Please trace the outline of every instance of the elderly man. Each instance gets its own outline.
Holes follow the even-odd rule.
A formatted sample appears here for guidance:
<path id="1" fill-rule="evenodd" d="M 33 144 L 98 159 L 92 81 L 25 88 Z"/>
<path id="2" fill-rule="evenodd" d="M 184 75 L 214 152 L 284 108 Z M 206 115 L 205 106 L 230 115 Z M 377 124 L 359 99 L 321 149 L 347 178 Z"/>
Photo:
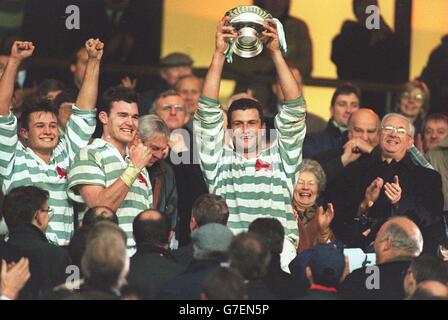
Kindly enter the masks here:
<path id="1" fill-rule="evenodd" d="M 370 272 L 366 267 L 356 270 L 347 276 L 338 289 L 339 296 L 344 299 L 379 300 L 399 300 L 404 299 L 405 295 L 403 284 L 403 273 L 407 271 L 412 260 L 422 253 L 423 241 L 422 235 L 416 224 L 409 219 L 404 217 L 393 217 L 383 224 L 377 234 L 374 244 L 376 256 L 376 267 Z"/>
<path id="2" fill-rule="evenodd" d="M 332 226 L 336 236 L 348 246 L 366 248 L 373 239 L 382 223 L 391 216 L 400 215 L 406 215 L 414 221 L 422 231 L 425 241 L 425 251 L 435 252 L 442 235 L 441 213 L 443 206 L 443 200 L 440 175 L 435 171 L 413 164 L 407 152 L 413 145 L 413 127 L 407 118 L 398 114 L 389 114 L 382 119 L 379 145 L 369 154 L 365 154 L 345 168 L 344 172 L 333 185 L 329 187 L 328 194 L 329 201 L 333 203 L 336 214 Z"/>

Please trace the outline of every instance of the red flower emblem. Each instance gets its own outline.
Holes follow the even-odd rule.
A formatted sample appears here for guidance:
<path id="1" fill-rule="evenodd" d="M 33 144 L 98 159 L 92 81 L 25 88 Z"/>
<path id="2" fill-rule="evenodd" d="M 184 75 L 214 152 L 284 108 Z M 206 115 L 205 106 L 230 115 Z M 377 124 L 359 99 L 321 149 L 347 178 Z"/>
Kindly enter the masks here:
<path id="1" fill-rule="evenodd" d="M 57 166 L 56 165 L 56 170 L 58 174 L 60 179 L 67 179 L 67 174 L 61 167 Z"/>
<path id="2" fill-rule="evenodd" d="M 147 182 L 145 178 L 142 173 L 140 173 L 137 175 L 137 179 L 138 179 L 140 183 L 145 184 L 143 185 L 148 186 Z"/>
<path id="3" fill-rule="evenodd" d="M 267 162 L 263 162 L 262 160 L 258 159 L 257 158 L 255 166 L 256 170 L 257 171 L 261 171 L 259 170 L 265 169 L 269 171 L 272 171 L 272 166 L 271 164 Z"/>

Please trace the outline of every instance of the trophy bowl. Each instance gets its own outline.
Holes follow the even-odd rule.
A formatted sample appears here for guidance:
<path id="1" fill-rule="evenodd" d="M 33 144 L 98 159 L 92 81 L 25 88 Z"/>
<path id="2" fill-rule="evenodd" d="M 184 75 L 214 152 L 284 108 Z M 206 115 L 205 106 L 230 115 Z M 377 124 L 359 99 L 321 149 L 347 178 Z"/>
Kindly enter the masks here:
<path id="1" fill-rule="evenodd" d="M 257 6 L 240 6 L 230 10 L 225 14 L 229 16 L 229 23 L 234 27 L 238 34 L 238 38 L 229 40 L 231 46 L 234 53 L 243 58 L 251 58 L 260 54 L 263 49 L 263 44 L 260 38 L 264 29 L 263 25 L 266 18 L 272 18 L 271 14 L 265 10 Z"/>

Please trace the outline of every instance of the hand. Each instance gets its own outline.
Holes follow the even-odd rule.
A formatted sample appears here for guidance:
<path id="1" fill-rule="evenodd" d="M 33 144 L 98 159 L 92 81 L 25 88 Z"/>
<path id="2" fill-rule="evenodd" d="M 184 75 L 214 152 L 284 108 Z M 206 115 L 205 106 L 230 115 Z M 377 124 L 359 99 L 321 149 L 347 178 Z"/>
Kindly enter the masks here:
<path id="1" fill-rule="evenodd" d="M 378 177 L 368 186 L 365 193 L 365 197 L 363 203 L 360 205 L 364 208 L 362 209 L 367 209 L 372 207 L 378 198 L 380 194 L 380 192 L 384 184 L 384 180 L 383 179 Z"/>
<path id="2" fill-rule="evenodd" d="M 355 138 L 350 140 L 351 141 L 353 141 L 353 148 L 355 149 L 354 151 L 356 154 L 356 152 L 368 154 L 371 153 L 374 148 L 372 145 L 365 141 L 359 138 Z"/>
<path id="3" fill-rule="evenodd" d="M 238 37 L 238 35 L 234 27 L 232 27 L 229 23 L 229 16 L 224 16 L 218 24 L 217 28 L 216 37 L 216 52 L 220 53 L 220 54 L 224 55 L 229 45 L 229 44 L 226 39 L 234 39 Z"/>
<path id="4" fill-rule="evenodd" d="M 360 158 L 361 154 L 360 152 L 355 152 L 356 145 L 356 141 L 350 140 L 343 146 L 343 153 L 341 157 L 341 161 L 344 167 Z"/>
<path id="5" fill-rule="evenodd" d="M 5 260 L 2 260 L 1 272 L 0 281 L 0 295 L 5 296 L 13 300 L 15 299 L 20 291 L 24 286 L 30 277 L 29 264 L 29 260 L 26 258 L 21 258 L 17 264 L 13 263 L 8 266 Z"/>
<path id="6" fill-rule="evenodd" d="M 129 146 L 129 156 L 131 161 L 134 165 L 135 166 L 141 170 L 142 169 L 147 165 L 152 156 L 152 154 L 148 147 L 144 146 L 141 142 L 136 145 L 134 144 Z"/>
<path id="7" fill-rule="evenodd" d="M 385 194 L 391 204 L 394 205 L 398 203 L 400 201 L 401 197 L 401 193 L 402 191 L 399 183 L 399 179 L 398 176 L 394 176 L 394 182 L 392 183 L 388 183 L 384 184 Z"/>
<path id="8" fill-rule="evenodd" d="M 333 205 L 330 203 L 328 203 L 328 206 L 326 211 L 324 212 L 322 205 L 318 207 L 316 212 L 316 216 L 319 228 L 319 232 L 323 232 L 327 230 L 329 227 L 333 219 L 335 214 Z"/>
<path id="9" fill-rule="evenodd" d="M 137 79 L 131 79 L 131 78 L 127 76 L 121 80 L 121 85 L 125 88 L 126 88 L 130 89 L 135 90 L 137 82 Z"/>
<path id="10" fill-rule="evenodd" d="M 168 157 L 170 150 L 170 148 L 168 144 L 163 150 L 162 148 L 163 159 L 166 159 Z"/>
<path id="11" fill-rule="evenodd" d="M 272 19 L 265 19 L 265 20 L 267 24 L 265 26 L 264 24 L 265 31 L 263 31 L 263 35 L 261 38 L 266 48 L 272 53 L 277 52 L 275 51 L 280 51 L 280 45 L 277 28 L 275 21 Z"/>
<path id="12" fill-rule="evenodd" d="M 10 58 L 15 59 L 19 61 L 23 61 L 25 59 L 30 57 L 33 53 L 35 48 L 32 42 L 22 41 L 15 41 L 11 49 L 11 53 Z"/>
<path id="13" fill-rule="evenodd" d="M 103 55 L 104 43 L 102 42 L 98 39 L 90 39 L 86 41 L 85 46 L 86 49 L 88 54 L 89 59 L 94 59 L 101 60 L 101 59 Z"/>

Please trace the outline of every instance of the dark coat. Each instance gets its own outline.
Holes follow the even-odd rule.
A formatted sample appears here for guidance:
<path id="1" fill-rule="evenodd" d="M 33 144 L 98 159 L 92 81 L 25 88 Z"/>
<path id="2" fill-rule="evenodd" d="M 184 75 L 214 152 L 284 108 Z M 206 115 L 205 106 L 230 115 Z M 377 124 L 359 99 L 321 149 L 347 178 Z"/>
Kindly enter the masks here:
<path id="1" fill-rule="evenodd" d="M 355 270 L 343 281 L 338 288 L 338 295 L 341 299 L 356 300 L 401 300 L 405 298 L 405 294 L 403 286 L 404 273 L 406 272 L 411 262 L 412 258 L 404 258 L 382 264 L 377 266 L 379 271 L 379 289 L 371 288 L 369 289 L 366 283 L 370 284 L 374 284 L 373 278 L 368 278 L 374 275 L 371 270 L 366 270 L 366 267 Z"/>
<path id="2" fill-rule="evenodd" d="M 31 276 L 29 282 L 24 288 L 20 294 L 20 298 L 29 298 L 34 299 L 51 290 L 52 288 L 65 282 L 68 275 L 65 269 L 72 263 L 68 254 L 63 248 L 49 243 L 43 232 L 35 226 L 31 224 L 24 224 L 10 230 L 10 236 L 8 243 L 18 248 L 25 256 L 29 258 Z"/>
<path id="3" fill-rule="evenodd" d="M 220 265 L 220 260 L 198 260 L 194 259 L 183 273 L 180 274 L 168 282 L 157 298 L 167 300 L 199 300 L 202 289 L 202 283 L 208 275 Z"/>
<path id="4" fill-rule="evenodd" d="M 313 158 L 313 156 L 328 150 L 334 149 L 338 149 L 342 148 L 344 139 L 346 139 L 339 129 L 333 124 L 333 120 L 330 119 L 325 130 L 317 133 L 307 134 L 304 141 L 303 148 L 303 158 Z"/>
<path id="5" fill-rule="evenodd" d="M 128 276 L 128 282 L 131 288 L 136 291 L 143 299 L 153 299 L 165 285 L 170 280 L 182 272 L 185 268 L 181 265 L 177 263 L 175 259 L 169 251 L 159 248 L 148 246 L 138 246 L 137 251 L 132 257 L 130 261 L 130 270 Z"/>
<path id="6" fill-rule="evenodd" d="M 329 187 L 327 194 L 328 201 L 333 203 L 335 211 L 335 217 L 332 223 L 332 229 L 338 238 L 348 246 L 364 248 L 375 239 L 376 233 L 384 222 L 391 216 L 400 215 L 407 216 L 415 222 L 422 232 L 424 239 L 424 252 L 435 253 L 436 248 L 443 235 L 443 223 L 442 219 L 443 199 L 440 174 L 435 171 L 413 164 L 408 154 L 399 162 L 393 161 L 389 164 L 381 159 L 380 148 L 376 147 L 370 155 L 365 155 L 345 168 L 344 173 L 334 184 Z M 355 221 L 360 203 L 364 199 L 366 188 L 379 176 L 386 182 L 392 182 L 395 175 L 399 177 L 402 194 L 401 199 L 397 207 L 391 205 L 382 190 L 378 199 L 368 212 L 368 216 L 371 220 L 365 224 Z M 361 233 L 369 227 L 372 231 L 366 239 Z"/>

